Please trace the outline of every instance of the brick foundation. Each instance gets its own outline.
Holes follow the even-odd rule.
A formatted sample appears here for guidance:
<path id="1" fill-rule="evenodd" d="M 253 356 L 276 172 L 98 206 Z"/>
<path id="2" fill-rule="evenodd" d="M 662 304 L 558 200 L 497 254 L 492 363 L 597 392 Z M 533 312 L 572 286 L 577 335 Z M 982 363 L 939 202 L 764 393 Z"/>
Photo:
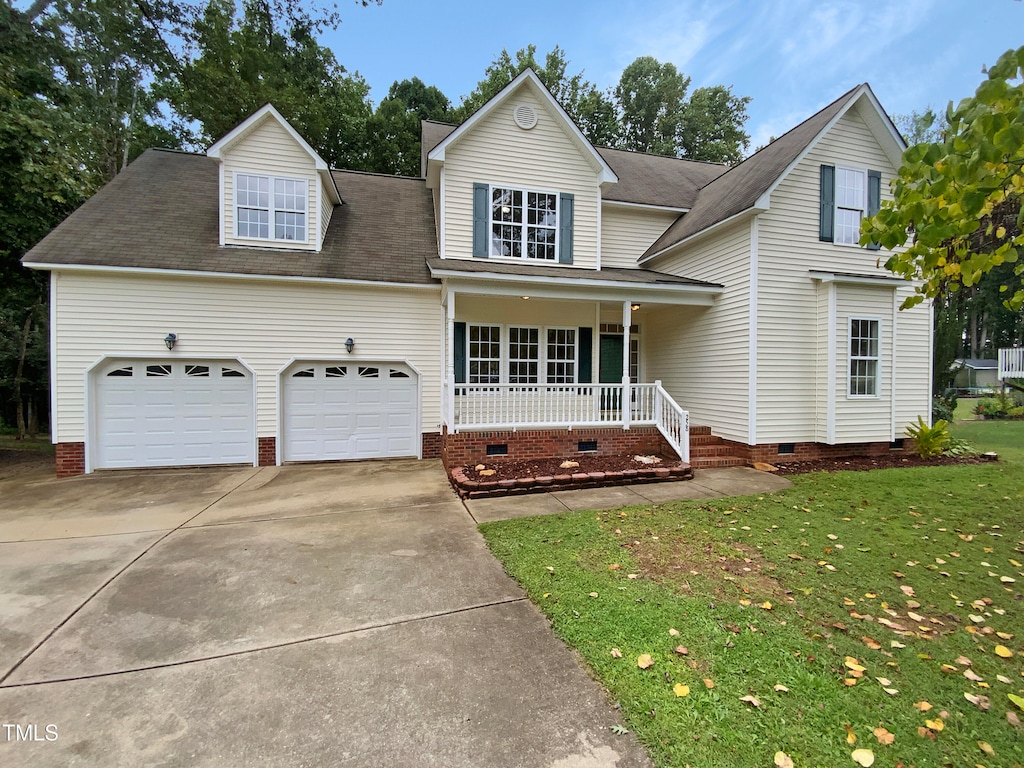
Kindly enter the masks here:
<path id="1" fill-rule="evenodd" d="M 859 456 L 876 456 L 887 455 L 893 450 L 902 452 L 911 447 L 911 441 L 905 440 L 903 449 L 892 449 L 888 442 L 880 442 L 831 445 L 811 442 L 795 443 L 793 453 L 779 454 L 779 444 L 764 444 L 752 446 L 723 439 L 723 444 L 731 454 L 744 458 L 748 463 L 759 462 L 771 463 L 809 461 L 820 459 L 832 459 Z"/>
<path id="2" fill-rule="evenodd" d="M 58 478 L 84 474 L 85 470 L 85 462 L 84 458 L 85 446 L 84 442 L 67 442 L 56 444 L 55 464 L 56 474 Z"/>
<path id="3" fill-rule="evenodd" d="M 276 450 L 276 437 L 258 437 L 258 466 L 275 466 L 277 463 Z"/>
<path id="4" fill-rule="evenodd" d="M 518 461 L 557 457 L 570 458 L 579 454 L 578 441 L 597 441 L 597 450 L 587 455 L 625 455 L 634 454 L 675 456 L 674 452 L 655 427 L 644 426 L 625 430 L 618 428 L 604 428 L 498 431 L 467 431 L 440 434 L 442 463 L 448 468 L 504 460 Z M 487 456 L 487 445 L 507 444 L 509 453 L 504 456 Z"/>
<path id="5" fill-rule="evenodd" d="M 421 447 L 423 459 L 432 459 L 441 458 L 442 454 L 442 435 L 439 433 L 422 433 L 422 440 Z"/>

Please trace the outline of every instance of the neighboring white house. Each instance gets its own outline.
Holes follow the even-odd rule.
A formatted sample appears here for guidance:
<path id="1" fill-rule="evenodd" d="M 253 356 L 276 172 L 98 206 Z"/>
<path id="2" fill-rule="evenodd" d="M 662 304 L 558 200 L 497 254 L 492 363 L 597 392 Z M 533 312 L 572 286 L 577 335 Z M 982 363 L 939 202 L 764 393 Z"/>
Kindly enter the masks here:
<path id="1" fill-rule="evenodd" d="M 460 126 L 423 124 L 423 178 L 412 179 L 331 169 L 271 106 L 265 106 L 201 155 L 155 150 L 145 153 L 25 256 L 24 264 L 51 272 L 52 423 L 59 475 L 103 468 L 442 456 L 453 466 L 491 455 L 525 458 L 593 451 L 674 450 L 696 467 L 793 455 L 801 458 L 888 450 L 908 422 L 930 412 L 930 309 L 897 310 L 913 287 L 884 271 L 885 253 L 857 245 L 860 221 L 886 199 L 904 144 L 867 85 L 858 86 L 736 167 L 592 147 L 529 69 Z"/>

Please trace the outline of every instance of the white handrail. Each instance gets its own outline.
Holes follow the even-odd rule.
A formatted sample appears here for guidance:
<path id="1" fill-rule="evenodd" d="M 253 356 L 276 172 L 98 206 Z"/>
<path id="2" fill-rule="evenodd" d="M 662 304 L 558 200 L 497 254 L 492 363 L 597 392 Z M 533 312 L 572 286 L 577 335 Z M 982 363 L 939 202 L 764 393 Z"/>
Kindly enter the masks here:
<path id="1" fill-rule="evenodd" d="M 1014 378 L 1024 378 L 1024 347 L 1019 348 L 1004 348 L 999 350 L 998 355 L 998 378 L 1002 380 Z"/>
<path id="2" fill-rule="evenodd" d="M 659 380 L 654 384 L 656 425 L 666 440 L 684 462 L 690 462 L 689 419 L 688 412 L 682 409 L 664 389 Z"/>

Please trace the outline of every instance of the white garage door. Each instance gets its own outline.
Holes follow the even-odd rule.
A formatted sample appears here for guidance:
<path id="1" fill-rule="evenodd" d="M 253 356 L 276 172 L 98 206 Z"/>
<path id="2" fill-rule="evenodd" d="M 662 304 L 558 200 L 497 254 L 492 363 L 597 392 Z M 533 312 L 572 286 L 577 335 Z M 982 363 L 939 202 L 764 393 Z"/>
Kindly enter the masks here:
<path id="1" fill-rule="evenodd" d="M 310 363 L 297 364 L 284 373 L 282 382 L 284 447 L 282 456 L 284 461 L 309 461 L 416 456 L 419 433 L 417 421 L 417 375 L 406 365 L 386 362 L 330 363 Z"/>
<path id="2" fill-rule="evenodd" d="M 251 374 L 236 361 L 175 361 L 121 361 L 109 364 L 98 371 L 95 381 L 97 389 L 97 447 L 94 467 L 99 468 L 187 466 L 254 462 L 253 383 Z"/>

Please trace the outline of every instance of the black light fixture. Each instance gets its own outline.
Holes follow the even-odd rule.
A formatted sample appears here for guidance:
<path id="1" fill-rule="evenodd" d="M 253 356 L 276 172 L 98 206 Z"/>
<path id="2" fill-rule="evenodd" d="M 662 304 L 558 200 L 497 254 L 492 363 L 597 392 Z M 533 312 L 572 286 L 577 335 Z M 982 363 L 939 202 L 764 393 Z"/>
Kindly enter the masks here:
<path id="1" fill-rule="evenodd" d="M 168 333 L 166 337 L 164 338 L 164 342 L 168 350 L 173 350 L 177 340 L 177 337 L 175 333 Z"/>
<path id="2" fill-rule="evenodd" d="M 347 352 L 350 353 L 352 352 L 355 345 L 355 343 L 352 337 L 346 339 L 344 344 Z"/>

